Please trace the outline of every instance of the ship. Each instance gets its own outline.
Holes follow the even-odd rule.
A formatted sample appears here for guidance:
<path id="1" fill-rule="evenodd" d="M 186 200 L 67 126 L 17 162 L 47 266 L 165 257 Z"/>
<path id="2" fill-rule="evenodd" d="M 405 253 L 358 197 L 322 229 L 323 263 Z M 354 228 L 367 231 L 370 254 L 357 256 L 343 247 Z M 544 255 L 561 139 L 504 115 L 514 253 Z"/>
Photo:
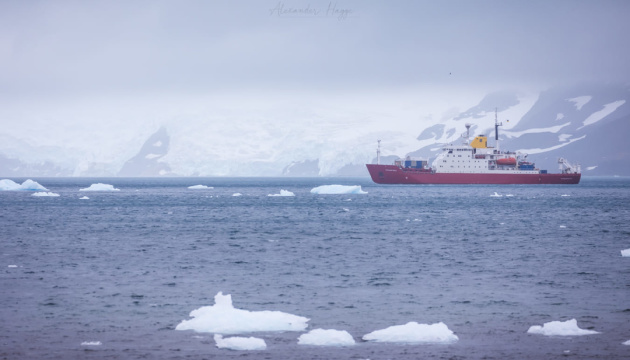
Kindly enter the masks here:
<path id="1" fill-rule="evenodd" d="M 579 164 L 573 165 L 564 158 L 558 158 L 559 173 L 550 173 L 546 170 L 538 169 L 534 163 L 527 160 L 527 153 L 500 150 L 499 145 L 499 123 L 495 111 L 495 147 L 488 146 L 488 137 L 484 135 L 478 135 L 471 142 L 470 137 L 470 128 L 472 124 L 465 124 L 467 131 L 462 135 L 463 141 L 460 145 L 448 144 L 442 147 L 442 151 L 430 166 L 427 159 L 407 157 L 403 159 L 399 159 L 388 165 L 380 164 L 380 139 L 378 143 L 376 164 L 366 164 L 368 170 L 373 181 L 379 184 L 579 184 L 581 177 L 581 168 Z"/>

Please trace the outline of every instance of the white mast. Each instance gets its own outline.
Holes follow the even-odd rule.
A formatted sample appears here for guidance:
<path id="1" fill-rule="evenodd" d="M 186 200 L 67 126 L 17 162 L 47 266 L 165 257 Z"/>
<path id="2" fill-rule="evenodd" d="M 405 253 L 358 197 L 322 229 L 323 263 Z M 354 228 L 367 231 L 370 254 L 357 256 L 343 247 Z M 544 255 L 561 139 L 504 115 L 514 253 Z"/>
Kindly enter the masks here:
<path id="1" fill-rule="evenodd" d="M 380 164 L 380 157 L 381 151 L 380 146 L 381 140 L 378 140 L 377 153 L 377 165 Z"/>
<path id="2" fill-rule="evenodd" d="M 499 146 L 499 138 L 498 127 L 503 125 L 501 124 L 503 123 L 499 123 L 498 120 L 497 112 L 497 108 L 495 108 L 495 145 L 497 153 L 501 152 L 500 151 Z"/>

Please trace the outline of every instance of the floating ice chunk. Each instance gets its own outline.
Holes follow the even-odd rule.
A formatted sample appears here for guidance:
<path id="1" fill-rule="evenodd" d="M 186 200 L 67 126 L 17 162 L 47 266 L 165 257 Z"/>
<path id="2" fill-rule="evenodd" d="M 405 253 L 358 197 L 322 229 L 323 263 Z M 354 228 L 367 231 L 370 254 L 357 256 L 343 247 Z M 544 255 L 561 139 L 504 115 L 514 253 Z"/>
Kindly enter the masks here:
<path id="1" fill-rule="evenodd" d="M 193 186 L 189 186 L 188 189 L 213 189 L 213 187 L 209 187 L 205 185 L 195 185 Z"/>
<path id="2" fill-rule="evenodd" d="M 311 189 L 311 193 L 316 194 L 367 194 L 367 192 L 363 191 L 360 186 L 330 185 L 324 185 Z"/>
<path id="3" fill-rule="evenodd" d="M 30 196 L 45 197 L 59 197 L 60 195 L 56 193 L 50 192 L 38 192 L 34 193 Z"/>
<path id="4" fill-rule="evenodd" d="M 493 192 L 495 193 L 489 196 L 494 197 L 502 197 L 502 195 L 497 193 L 498 192 Z"/>
<path id="5" fill-rule="evenodd" d="M 590 171 L 595 169 L 599 166 L 590 166 L 585 169 L 589 171 Z"/>
<path id="6" fill-rule="evenodd" d="M 240 193 L 235 193 L 231 196 L 237 197 L 238 196 L 242 196 L 242 194 Z"/>
<path id="7" fill-rule="evenodd" d="M 442 322 L 431 324 L 419 324 L 416 322 L 410 322 L 404 325 L 391 326 L 385 329 L 375 331 L 363 336 L 363 340 L 369 341 L 384 342 L 411 343 L 452 343 L 458 341 L 458 337 Z"/>
<path id="8" fill-rule="evenodd" d="M 0 182 L 0 191 L 45 191 L 49 190 L 38 183 L 30 179 L 26 180 L 21 184 L 19 184 L 9 179 L 2 179 Z"/>
<path id="9" fill-rule="evenodd" d="M 565 225 L 561 225 L 558 227 L 562 228 L 566 228 L 566 226 Z"/>
<path id="10" fill-rule="evenodd" d="M 570 197 L 570 195 L 568 194 L 563 194 L 560 196 L 565 197 Z"/>
<path id="11" fill-rule="evenodd" d="M 622 345 L 626 345 L 630 346 L 630 340 L 628 340 L 624 342 L 623 341 Z"/>
<path id="12" fill-rule="evenodd" d="M 79 199 L 83 200 L 87 200 L 90 198 L 86 196 L 84 196 Z"/>
<path id="13" fill-rule="evenodd" d="M 530 327 L 527 332 L 528 333 L 545 335 L 546 336 L 574 336 L 594 334 L 598 334 L 598 331 L 588 330 L 582 329 L 578 327 L 576 318 L 562 322 L 560 321 L 554 321 L 545 323 L 541 326 L 535 325 Z"/>
<path id="14" fill-rule="evenodd" d="M 214 339 L 218 348 L 223 348 L 233 350 L 266 350 L 266 344 L 264 340 L 259 338 L 251 337 L 237 337 L 223 338 L 222 335 L 214 334 Z"/>
<path id="15" fill-rule="evenodd" d="M 309 333 L 303 334 L 298 338 L 298 345 L 305 345 L 328 346 L 344 346 L 355 345 L 355 342 L 352 336 L 346 331 L 337 330 L 331 329 L 327 330 L 323 329 L 313 329 Z"/>
<path id="16" fill-rule="evenodd" d="M 97 184 L 92 184 L 90 187 L 81 189 L 78 191 L 118 191 L 121 189 L 114 188 L 113 185 L 100 183 L 95 183 Z"/>
<path id="17" fill-rule="evenodd" d="M 176 326 L 176 330 L 193 330 L 199 332 L 206 332 L 222 334 L 235 334 L 264 331 L 304 331 L 308 325 L 308 318 L 298 316 L 278 311 L 251 311 L 234 308 L 232 304 L 231 295 L 224 295 L 220 291 L 215 297 L 215 305 L 202 307 L 191 312 L 190 316 L 194 319 L 184 320 Z"/>
<path id="18" fill-rule="evenodd" d="M 630 257 L 630 249 L 624 249 L 626 250 L 621 250 L 621 253 L 622 257 Z"/>
<path id="19" fill-rule="evenodd" d="M 8 265 L 8 268 L 16 268 L 19 266 L 15 265 Z"/>
<path id="20" fill-rule="evenodd" d="M 512 197 L 515 195 L 511 194 L 506 194 L 506 197 Z"/>
<path id="21" fill-rule="evenodd" d="M 293 192 L 282 189 L 281 189 L 279 194 L 268 194 L 268 196 L 287 196 L 292 197 L 290 196 L 295 196 L 295 194 Z"/>
<path id="22" fill-rule="evenodd" d="M 86 341 L 81 343 L 82 346 L 100 346 L 103 344 L 99 341 Z"/>

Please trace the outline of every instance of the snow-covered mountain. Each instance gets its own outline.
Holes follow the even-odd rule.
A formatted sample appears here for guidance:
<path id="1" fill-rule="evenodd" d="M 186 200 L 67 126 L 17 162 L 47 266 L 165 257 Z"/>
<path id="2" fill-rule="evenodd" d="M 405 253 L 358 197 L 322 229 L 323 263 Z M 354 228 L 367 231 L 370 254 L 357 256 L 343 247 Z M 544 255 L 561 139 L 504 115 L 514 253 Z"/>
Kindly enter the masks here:
<path id="1" fill-rule="evenodd" d="M 207 98 L 169 108 L 159 105 L 167 102 L 152 101 L 147 112 L 139 105 L 128 112 L 107 113 L 92 111 L 90 106 L 75 112 L 49 108 L 42 121 L 57 116 L 74 120 L 60 129 L 38 126 L 36 121 L 0 131 L 0 177 L 37 176 L 368 176 L 364 163 L 375 160 L 376 139 L 382 140 L 382 162 L 387 163 L 408 155 L 433 159 L 443 144 L 462 141 L 466 123 L 472 124 L 471 135 L 487 134 L 493 147 L 495 110 L 502 125 L 500 129 L 501 148 L 526 152 L 539 168 L 556 172 L 558 156 L 581 164 L 584 175 L 630 175 L 630 146 L 625 138 L 630 132 L 630 87 L 626 85 L 592 84 L 530 92 L 514 90 L 483 93 L 471 91 L 430 91 L 422 93 L 383 94 L 384 101 L 377 94 L 367 98 L 362 96 L 336 97 L 336 101 L 308 101 L 293 98 L 272 102 L 248 99 Z M 25 116 L 18 110 L 0 115 L 10 121 Z M 136 105 L 115 106 L 108 104 L 107 109 L 128 109 Z M 89 117 L 94 117 L 94 125 L 89 125 Z"/>

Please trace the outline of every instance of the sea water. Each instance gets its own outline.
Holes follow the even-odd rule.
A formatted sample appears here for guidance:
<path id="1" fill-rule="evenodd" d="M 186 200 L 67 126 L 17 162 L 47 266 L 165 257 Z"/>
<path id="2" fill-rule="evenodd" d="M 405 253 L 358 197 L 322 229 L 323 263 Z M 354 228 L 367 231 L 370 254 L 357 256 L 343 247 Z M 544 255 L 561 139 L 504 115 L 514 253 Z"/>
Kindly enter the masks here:
<path id="1" fill-rule="evenodd" d="M 583 178 L 579 185 L 527 185 L 405 186 L 373 184 L 369 179 L 263 178 L 33 179 L 58 196 L 34 196 L 28 191 L 0 191 L 0 359 L 242 359 L 476 359 L 537 358 L 610 359 L 630 357 L 630 310 L 630 257 L 621 256 L 621 251 L 630 248 L 630 178 Z M 350 333 L 356 345 L 331 347 L 298 344 L 299 331 L 244 333 L 265 340 L 266 350 L 238 351 L 217 347 L 213 334 L 174 330 L 194 309 L 213 305 L 216 293 L 231 294 L 234 307 L 254 311 L 280 311 L 308 318 L 308 329 L 334 329 Z M 459 338 L 456 342 L 411 344 L 365 342 L 361 337 L 374 331 L 411 322 L 423 324 L 443 323 Z M 576 318 L 578 327 L 599 332 L 583 336 L 546 336 L 527 332 L 531 326 Z M 363 193 L 329 195 L 310 193 L 316 187 L 334 184 L 360 186 Z M 110 184 L 119 191 L 78 191 L 97 183 Z M 295 196 L 271 196 L 285 190 Z M 188 189 L 197 184 L 207 188 Z"/>

